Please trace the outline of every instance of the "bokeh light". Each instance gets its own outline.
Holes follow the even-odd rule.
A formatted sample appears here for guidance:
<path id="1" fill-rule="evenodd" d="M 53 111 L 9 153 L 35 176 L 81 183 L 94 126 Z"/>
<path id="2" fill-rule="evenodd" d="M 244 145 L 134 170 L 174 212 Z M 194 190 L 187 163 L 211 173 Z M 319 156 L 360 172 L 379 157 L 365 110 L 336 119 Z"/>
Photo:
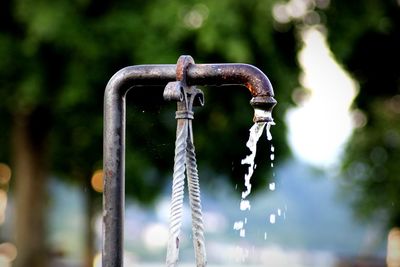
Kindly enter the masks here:
<path id="1" fill-rule="evenodd" d="M 196 4 L 193 8 L 188 11 L 186 11 L 184 16 L 183 17 L 184 24 L 187 28 L 194 29 L 198 29 L 202 27 L 205 21 L 208 17 L 209 11 L 207 6 L 203 4 Z"/>
<path id="2" fill-rule="evenodd" d="M 96 170 L 92 176 L 91 181 L 92 188 L 97 192 L 102 193 L 103 191 L 103 179 L 104 173 L 103 175 L 103 170 Z"/>
<path id="3" fill-rule="evenodd" d="M 11 177 L 12 174 L 11 169 L 8 165 L 4 163 L 0 163 L 0 184 L 6 184 L 10 181 Z"/>
<path id="4" fill-rule="evenodd" d="M 102 255 L 101 253 L 97 253 L 94 257 L 93 262 L 93 267 L 101 267 L 102 263 L 101 265 L 102 261 Z"/>
<path id="5" fill-rule="evenodd" d="M 157 223 L 150 223 L 145 229 L 143 233 L 143 239 L 145 244 L 148 249 L 152 250 L 156 250 L 160 249 L 165 248 L 167 243 L 168 237 L 168 229 L 165 224 Z"/>
<path id="6" fill-rule="evenodd" d="M 300 158 L 314 165 L 324 167 L 334 166 L 337 162 L 342 151 L 343 146 L 351 134 L 354 127 L 362 127 L 366 123 L 362 113 L 358 113 L 352 114 L 351 107 L 352 102 L 358 91 L 358 85 L 336 61 L 330 51 L 327 43 L 325 34 L 318 27 L 311 27 L 304 30 L 301 35 L 304 45 L 299 54 L 299 61 L 303 71 L 300 82 L 307 92 L 306 98 L 295 91 L 294 100 L 299 99 L 298 103 L 300 106 L 289 111 L 286 118 L 289 126 L 289 141 L 294 152 Z M 356 115 L 355 119 L 352 115 Z"/>
<path id="7" fill-rule="evenodd" d="M 7 193 L 3 190 L 0 189 L 0 225 L 4 223 L 5 219 L 5 213 L 7 205 Z"/>
<path id="8" fill-rule="evenodd" d="M 12 263 L 10 262 L 14 261 L 17 256 L 17 249 L 15 245 L 11 243 L 7 242 L 0 244 L 0 259 L 1 257 L 2 261 L 6 261 L 8 263 Z"/>
<path id="9" fill-rule="evenodd" d="M 387 257 L 387 263 L 388 267 L 399 267 L 400 265 L 400 228 L 394 228 L 392 229 L 391 229 L 388 236 Z"/>

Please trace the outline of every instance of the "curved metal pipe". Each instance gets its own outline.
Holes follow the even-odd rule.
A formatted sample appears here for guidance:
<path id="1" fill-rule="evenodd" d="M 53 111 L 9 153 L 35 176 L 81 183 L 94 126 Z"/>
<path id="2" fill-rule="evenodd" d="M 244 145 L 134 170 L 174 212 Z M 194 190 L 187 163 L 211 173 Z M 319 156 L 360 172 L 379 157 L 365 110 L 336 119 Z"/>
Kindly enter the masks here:
<path id="1" fill-rule="evenodd" d="M 125 95 L 133 86 L 148 85 L 164 85 L 177 79 L 176 74 L 176 65 L 139 65 L 124 68 L 117 72 L 109 81 L 105 90 L 104 101 L 104 143 L 103 152 L 104 186 L 103 209 L 103 232 L 102 267 L 123 267 L 123 231 L 125 188 L 125 118 L 126 114 L 125 105 Z M 266 75 L 254 66 L 243 64 L 191 64 L 187 70 L 187 85 L 224 85 L 243 84 L 248 88 L 253 97 L 251 103 L 256 111 L 265 109 L 266 113 L 256 113 L 254 121 L 267 121 L 271 119 L 269 114 L 276 103 L 273 97 L 273 88 Z"/>
<path id="2" fill-rule="evenodd" d="M 105 90 L 104 101 L 103 159 L 104 181 L 103 212 L 103 237 L 102 260 L 102 266 L 107 267 L 123 267 L 123 236 L 125 197 L 125 123 L 126 109 L 125 96 L 129 89 L 136 85 L 161 85 L 175 79 L 175 65 L 162 65 L 156 66 L 144 65 L 127 67 L 117 72 L 109 81 Z"/>
<path id="3" fill-rule="evenodd" d="M 188 67 L 187 72 L 187 85 L 234 85 L 241 84 L 247 87 L 253 97 L 250 102 L 255 111 L 253 121 L 256 122 L 267 122 L 272 121 L 271 113 L 273 108 L 277 103 L 274 97 L 273 87 L 268 78 L 262 71 L 252 65 L 244 64 L 193 64 Z"/>
<path id="4" fill-rule="evenodd" d="M 253 97 L 259 97 L 263 96 L 274 97 L 273 87 L 268 78 L 263 72 L 254 66 L 246 64 L 191 64 L 187 70 L 187 85 L 243 85 L 247 87 Z M 132 87 L 136 85 L 163 85 L 170 81 L 176 80 L 176 65 L 172 64 L 164 64 L 162 65 L 140 65 L 125 67 L 112 76 L 107 85 L 106 90 L 106 94 L 112 94 L 116 93 L 123 95 Z"/>
<path id="5" fill-rule="evenodd" d="M 267 76 L 257 68 L 251 65 L 245 64 L 191 64 L 187 70 L 187 81 L 188 85 L 234 85 L 241 84 L 246 86 L 249 90 L 253 97 L 260 96 L 274 96 L 273 88 Z"/>

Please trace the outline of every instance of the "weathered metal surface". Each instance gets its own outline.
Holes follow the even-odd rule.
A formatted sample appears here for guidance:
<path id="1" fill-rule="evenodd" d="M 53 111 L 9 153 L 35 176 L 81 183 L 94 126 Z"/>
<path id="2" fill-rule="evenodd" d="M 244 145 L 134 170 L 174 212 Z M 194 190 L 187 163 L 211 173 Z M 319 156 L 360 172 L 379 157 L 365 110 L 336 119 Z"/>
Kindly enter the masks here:
<path id="1" fill-rule="evenodd" d="M 115 74 L 110 80 L 105 90 L 104 103 L 104 133 L 103 156 L 104 184 L 103 207 L 103 242 L 102 255 L 103 267 L 118 267 L 123 266 L 123 238 L 125 189 L 125 127 L 125 96 L 127 91 L 134 85 L 148 85 L 146 84 L 162 85 L 170 81 L 175 79 L 175 65 L 170 65 L 148 66 L 144 66 L 136 66 L 124 68 Z"/>
<path id="2" fill-rule="evenodd" d="M 188 119 L 182 119 L 178 119 L 175 147 L 174 170 L 173 174 L 172 195 L 171 200 L 170 215 L 169 236 L 167 244 L 167 249 L 166 264 L 168 267 L 172 267 L 177 265 L 179 257 L 180 239 L 180 234 L 182 222 L 183 210 L 184 187 L 185 179 L 185 170 L 186 148 L 188 132 Z"/>
<path id="3" fill-rule="evenodd" d="M 163 95 L 164 99 L 168 101 L 183 101 L 183 89 L 180 82 L 169 82 L 166 86 L 164 90 Z"/>
<path id="4" fill-rule="evenodd" d="M 197 166 L 196 159 L 195 149 L 193 140 L 192 125 L 192 121 L 189 121 L 189 136 L 187 144 L 186 164 L 189 196 L 191 210 L 192 222 L 192 236 L 195 253 L 196 267 L 205 267 L 207 264 L 206 250 L 205 246 L 204 227 L 203 221 L 201 201 L 200 192 L 200 186 Z"/>
<path id="5" fill-rule="evenodd" d="M 187 85 L 226 85 L 241 84 L 247 87 L 253 96 L 274 96 L 272 85 L 266 75 L 257 68 L 251 65 L 245 64 L 196 64 L 192 65 L 189 65 L 187 71 Z"/>
<path id="6" fill-rule="evenodd" d="M 267 76 L 257 68 L 251 65 L 245 64 L 195 64 L 189 66 L 187 70 L 187 85 L 226 85 L 241 84 L 247 87 L 253 97 L 250 103 L 253 107 L 271 111 L 276 104 L 276 100 L 273 98 L 274 96 L 273 88 Z M 253 118 L 253 122 L 271 121 L 271 117 L 261 116 L 255 116 Z"/>
<path id="7" fill-rule="evenodd" d="M 176 65 L 176 77 L 177 81 L 181 81 L 182 83 L 186 85 L 187 83 L 186 78 L 187 80 L 187 71 L 188 67 L 195 64 L 195 63 L 192 57 L 187 55 L 183 55 L 179 57 L 179 58 Z"/>
<path id="8" fill-rule="evenodd" d="M 197 267 L 206 267 L 206 256 L 203 221 L 202 217 L 199 180 L 193 140 L 192 124 L 193 116 L 193 106 L 196 101 L 198 105 L 204 105 L 204 96 L 202 91 L 193 86 L 187 86 L 186 81 L 186 72 L 189 65 L 194 64 L 194 60 L 189 56 L 182 56 L 178 59 L 177 68 L 177 78 L 178 82 L 171 82 L 166 86 L 165 91 L 170 92 L 172 87 L 176 91 L 180 90 L 183 94 L 183 99 L 177 102 L 177 110 L 176 114 L 177 124 L 177 131 L 175 149 L 173 181 L 171 202 L 169 236 L 167 246 L 167 252 L 166 263 L 167 267 L 173 267 L 177 266 L 179 258 L 179 240 L 182 221 L 185 169 L 187 178 L 190 204 L 192 215 L 192 227 L 196 264 Z M 169 100 L 169 94 L 165 94 Z"/>
<path id="9" fill-rule="evenodd" d="M 125 97 L 127 92 L 133 87 L 143 85 L 165 85 L 169 82 L 176 81 L 177 70 L 176 65 L 141 65 L 127 67 L 119 71 L 110 79 L 105 90 L 104 101 L 104 144 L 103 153 L 104 175 L 103 220 L 103 248 L 102 267 L 123 267 L 123 222 L 124 218 L 125 180 Z M 259 109 L 271 111 L 276 102 L 273 98 L 274 94 L 272 86 L 267 76 L 254 66 L 243 64 L 188 64 L 185 72 L 187 85 L 226 85 L 241 84 L 247 86 L 253 97 L 252 104 Z M 268 116 L 256 116 L 254 120 L 269 120 Z M 199 96 L 199 103 L 205 100 Z"/>

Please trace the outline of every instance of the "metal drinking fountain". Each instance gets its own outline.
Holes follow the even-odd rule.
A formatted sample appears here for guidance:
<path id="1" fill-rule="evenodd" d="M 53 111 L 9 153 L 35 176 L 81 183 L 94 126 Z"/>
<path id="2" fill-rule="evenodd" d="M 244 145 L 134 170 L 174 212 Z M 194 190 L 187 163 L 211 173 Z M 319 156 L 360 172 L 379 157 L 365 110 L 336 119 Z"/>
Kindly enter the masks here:
<path id="1" fill-rule="evenodd" d="M 187 177 L 188 183 L 190 204 L 192 212 L 192 226 L 196 263 L 196 267 L 202 267 L 206 265 L 205 249 L 201 210 L 199 181 L 193 142 L 192 126 L 193 114 L 193 105 L 203 105 L 204 101 L 203 93 L 194 86 L 199 85 L 244 85 L 250 92 L 252 96 L 250 103 L 255 109 L 253 122 L 271 122 L 271 112 L 276 103 L 271 83 L 265 74 L 254 66 L 245 64 L 195 64 L 193 59 L 189 56 L 181 56 L 176 65 L 140 65 L 126 67 L 117 72 L 109 81 L 105 90 L 104 101 L 104 142 L 103 154 L 104 185 L 103 208 L 103 234 L 102 267 L 123 267 L 123 244 L 125 193 L 125 142 L 126 120 L 126 95 L 129 90 L 140 90 L 140 86 L 153 85 L 166 85 L 164 92 L 164 99 L 177 101 L 177 136 L 175 146 L 175 157 L 173 181 L 169 239 L 167 246 L 167 266 L 176 266 L 178 260 L 179 246 L 179 236 L 181 221 L 185 173 Z"/>

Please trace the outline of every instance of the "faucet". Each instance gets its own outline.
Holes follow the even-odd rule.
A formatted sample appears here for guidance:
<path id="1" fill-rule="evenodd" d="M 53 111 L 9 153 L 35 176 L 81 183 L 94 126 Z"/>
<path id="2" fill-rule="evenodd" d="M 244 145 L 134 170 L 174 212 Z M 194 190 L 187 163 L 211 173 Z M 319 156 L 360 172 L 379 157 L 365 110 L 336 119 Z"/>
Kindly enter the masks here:
<path id="1" fill-rule="evenodd" d="M 252 65 L 244 64 L 195 64 L 189 66 L 187 70 L 187 81 L 188 85 L 244 85 L 250 92 L 253 97 L 250 102 L 255 111 L 253 119 L 254 122 L 267 122 L 272 121 L 271 113 L 273 108 L 277 103 L 274 97 L 273 88 L 267 76 L 260 70 Z"/>
<path id="2" fill-rule="evenodd" d="M 244 85 L 250 92 L 252 96 L 250 103 L 254 109 L 253 122 L 272 122 L 271 112 L 276 103 L 272 86 L 267 76 L 260 70 L 252 65 L 244 64 L 195 64 L 190 56 L 181 56 L 177 64 L 153 65 L 141 65 L 125 67 L 113 75 L 106 86 L 104 97 L 103 165 L 104 175 L 103 218 L 103 234 L 102 267 L 123 267 L 123 241 L 125 197 L 125 139 L 126 95 L 128 91 L 136 86 L 155 85 L 165 85 L 170 82 L 185 79 L 188 86 L 203 85 Z"/>

